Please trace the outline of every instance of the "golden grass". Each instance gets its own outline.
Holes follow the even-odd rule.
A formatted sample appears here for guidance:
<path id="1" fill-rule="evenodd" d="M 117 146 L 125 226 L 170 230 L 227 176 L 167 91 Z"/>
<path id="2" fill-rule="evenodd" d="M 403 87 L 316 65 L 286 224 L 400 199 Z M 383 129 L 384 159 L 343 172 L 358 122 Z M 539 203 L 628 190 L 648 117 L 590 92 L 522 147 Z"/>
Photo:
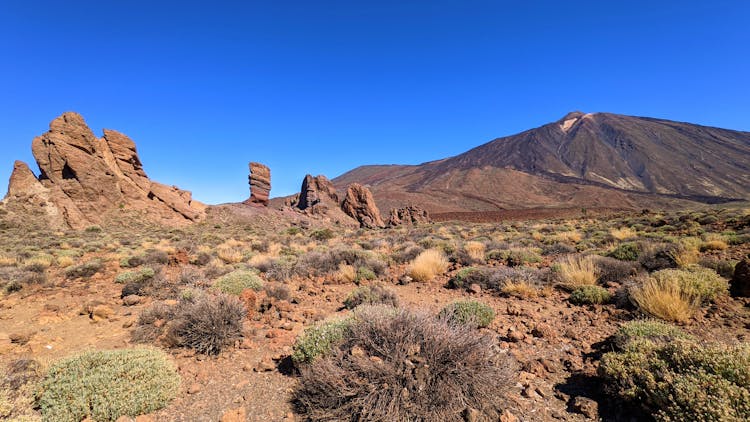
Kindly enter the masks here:
<path id="1" fill-rule="evenodd" d="M 660 278 L 649 277 L 642 285 L 638 286 L 631 291 L 630 295 L 641 311 L 652 316 L 668 321 L 677 322 L 686 322 L 694 315 L 700 304 L 700 299 L 685 292 L 674 278 L 666 277 L 658 277 Z"/>
<path id="2" fill-rule="evenodd" d="M 252 266 L 257 267 L 265 264 L 272 260 L 273 258 L 270 254 L 264 253 L 254 254 L 248 261 L 248 264 Z"/>
<path id="3" fill-rule="evenodd" d="M 474 241 L 469 241 L 464 244 L 464 249 L 469 256 L 474 259 L 478 261 L 485 261 L 485 244 L 480 242 Z"/>
<path id="4" fill-rule="evenodd" d="M 354 282 L 357 277 L 357 272 L 355 267 L 344 263 L 340 263 L 337 271 L 335 274 L 335 280 L 341 283 L 347 283 Z"/>
<path id="5" fill-rule="evenodd" d="M 57 259 L 57 265 L 61 268 L 65 268 L 75 264 L 76 260 L 72 257 L 68 256 L 62 256 L 58 258 Z"/>
<path id="6" fill-rule="evenodd" d="M 242 262 L 244 258 L 244 255 L 241 250 L 233 248 L 227 247 L 219 247 L 217 250 L 217 255 L 224 263 L 231 264 Z"/>
<path id="7" fill-rule="evenodd" d="M 50 255 L 38 255 L 27 259 L 23 261 L 23 266 L 39 266 L 47 268 L 53 265 L 55 261 L 54 257 Z"/>
<path id="8" fill-rule="evenodd" d="M 720 234 L 716 233 L 709 233 L 704 236 L 704 242 L 700 246 L 700 251 L 722 250 L 726 250 L 729 246 L 727 242 L 726 237 Z"/>
<path id="9" fill-rule="evenodd" d="M 539 293 L 538 289 L 534 286 L 528 283 L 529 282 L 520 281 L 518 282 L 506 282 L 502 288 L 501 293 L 511 296 L 522 298 L 530 298 L 537 297 Z"/>
<path id="10" fill-rule="evenodd" d="M 621 241 L 637 237 L 636 231 L 628 227 L 623 227 L 621 228 L 616 228 L 610 229 L 610 235 L 614 238 Z"/>
<path id="11" fill-rule="evenodd" d="M 13 257 L 7 255 L 0 255 L 0 267 L 5 267 L 12 266 L 16 265 L 17 261 L 18 260 L 14 257 Z"/>
<path id="12" fill-rule="evenodd" d="M 693 265 L 697 264 L 699 261 L 699 254 L 697 249 L 691 249 L 682 249 L 671 254 L 677 265 L 681 268 L 686 268 Z"/>
<path id="13" fill-rule="evenodd" d="M 414 280 L 420 282 L 425 282 L 431 280 L 438 275 L 442 274 L 447 270 L 449 263 L 444 253 L 438 249 L 430 249 L 425 251 L 424 251 L 413 260 L 408 269 L 409 276 Z"/>
<path id="14" fill-rule="evenodd" d="M 566 231 L 555 234 L 556 235 L 552 238 L 556 241 L 561 242 L 578 243 L 582 240 L 583 236 L 580 232 L 572 230 L 574 231 Z"/>
<path id="15" fill-rule="evenodd" d="M 571 290 L 580 287 L 588 285 L 595 285 L 597 280 L 597 269 L 592 256 L 567 256 L 559 265 L 560 284 L 564 287 Z"/>

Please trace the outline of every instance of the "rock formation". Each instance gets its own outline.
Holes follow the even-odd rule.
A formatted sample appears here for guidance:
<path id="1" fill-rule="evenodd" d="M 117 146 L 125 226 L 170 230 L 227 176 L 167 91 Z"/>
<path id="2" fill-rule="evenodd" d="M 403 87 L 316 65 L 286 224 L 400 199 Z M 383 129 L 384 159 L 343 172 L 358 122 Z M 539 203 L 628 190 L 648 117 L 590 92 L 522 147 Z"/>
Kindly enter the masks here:
<path id="1" fill-rule="evenodd" d="M 431 220 L 427 211 L 417 206 L 408 206 L 404 207 L 391 209 L 387 225 L 392 227 L 402 225 L 415 225 L 419 224 L 430 223 Z"/>
<path id="2" fill-rule="evenodd" d="M 264 206 L 268 206 L 270 190 L 271 190 L 271 178 L 270 169 L 266 166 L 260 163 L 250 161 L 249 166 L 250 173 L 248 178 L 250 187 L 250 198 L 244 203 L 251 204 L 256 204 Z"/>
<path id="3" fill-rule="evenodd" d="M 205 205 L 192 200 L 190 192 L 151 181 L 144 172 L 133 141 L 121 133 L 106 129 L 102 138 L 96 137 L 79 114 L 68 112 L 52 121 L 48 132 L 34 139 L 32 143 L 32 151 L 41 173 L 38 180 L 25 163 L 16 162 L 4 202 L 15 201 L 19 203 L 43 206 L 51 225 L 78 229 L 103 222 L 104 218 L 115 212 L 131 210 L 143 212 L 146 217 L 162 223 L 179 225 L 198 220 L 204 215 Z"/>
<path id="4" fill-rule="evenodd" d="M 736 264 L 733 276 L 730 282 L 730 294 L 734 297 L 750 297 L 750 255 Z"/>
<path id="5" fill-rule="evenodd" d="M 385 226 L 372 194 L 369 189 L 357 183 L 353 183 L 348 187 L 346 195 L 341 205 L 341 209 L 348 215 L 357 220 L 362 228 L 381 228 Z"/>
<path id="6" fill-rule="evenodd" d="M 295 198 L 293 198 L 290 205 L 309 214 L 324 214 L 333 209 L 338 208 L 339 201 L 335 188 L 326 176 L 320 175 L 314 177 L 308 174 L 303 180 L 300 192 Z"/>

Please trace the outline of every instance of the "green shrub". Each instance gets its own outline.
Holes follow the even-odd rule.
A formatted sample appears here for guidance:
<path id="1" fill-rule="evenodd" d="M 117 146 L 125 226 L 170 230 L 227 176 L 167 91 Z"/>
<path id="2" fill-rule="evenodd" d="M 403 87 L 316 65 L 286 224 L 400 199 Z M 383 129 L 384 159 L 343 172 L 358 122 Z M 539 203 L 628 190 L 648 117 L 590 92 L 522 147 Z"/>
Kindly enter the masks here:
<path id="1" fill-rule="evenodd" d="M 305 363 L 311 363 L 320 356 L 323 356 L 330 352 L 335 345 L 342 340 L 345 334 L 354 321 L 351 317 L 346 319 L 329 321 L 306 329 L 303 333 L 296 341 L 293 347 L 292 360 L 297 365 Z"/>
<path id="2" fill-rule="evenodd" d="M 480 269 L 473 267 L 465 267 L 458 271 L 448 282 L 448 287 L 455 289 L 464 288 L 474 283 L 482 285 L 487 284 L 483 279 L 487 277 Z M 480 283 L 478 279 L 482 279 Z"/>
<path id="3" fill-rule="evenodd" d="M 602 287 L 597 285 L 588 285 L 576 288 L 571 294 L 569 299 L 571 303 L 578 305 L 593 304 L 601 304 L 609 302 L 611 300 L 612 296 L 609 291 Z"/>
<path id="4" fill-rule="evenodd" d="M 698 299 L 703 302 L 711 301 L 721 294 L 725 294 L 728 290 L 728 282 L 716 273 L 714 270 L 697 266 L 692 266 L 685 269 L 667 269 L 658 271 L 653 273 L 652 277 L 659 280 L 675 280 L 684 294 Z"/>
<path id="5" fill-rule="evenodd" d="M 472 326 L 480 328 L 486 327 L 494 320 L 495 316 L 494 310 L 488 305 L 478 301 L 470 300 L 458 301 L 450 304 L 443 308 L 440 313 L 440 317 L 459 324 Z"/>
<path id="6" fill-rule="evenodd" d="M 734 346 L 698 344 L 688 340 L 674 340 L 668 343 L 643 339 L 631 341 L 623 351 L 608 353 L 603 356 L 598 373 L 603 378 L 607 391 L 633 403 L 640 403 L 657 421 L 742 421 L 750 419 L 750 345 L 744 344 Z"/>
<path id="7" fill-rule="evenodd" d="M 115 278 L 115 282 L 120 284 L 131 283 L 142 283 L 151 279 L 155 276 L 155 270 L 149 267 L 144 267 L 139 270 L 135 271 L 128 271 L 118 274 Z"/>
<path id="8" fill-rule="evenodd" d="M 180 385 L 180 378 L 173 364 L 166 354 L 156 349 L 148 348 L 134 348 L 121 350 L 88 352 L 62 360 L 52 366 L 39 388 L 38 401 L 44 421 L 66 421 L 77 422 L 87 418 L 99 421 L 113 421 L 124 415 L 133 416 L 148 413 L 163 407 L 176 396 Z"/>
<path id="9" fill-rule="evenodd" d="M 637 261 L 640 254 L 640 250 L 636 243 L 623 243 L 607 254 L 609 257 L 624 261 Z"/>
<path id="10" fill-rule="evenodd" d="M 334 232 L 332 230 L 325 228 L 327 229 L 322 229 L 313 231 L 310 235 L 310 237 L 314 239 L 319 241 L 328 240 L 334 238 L 335 236 Z"/>
<path id="11" fill-rule="evenodd" d="M 258 291 L 263 288 L 263 282 L 256 272 L 247 270 L 236 270 L 221 277 L 213 283 L 213 287 L 227 294 L 240 295 L 243 290 L 252 289 Z"/>
<path id="12" fill-rule="evenodd" d="M 394 292 L 379 285 L 367 286 L 359 287 L 352 291 L 344 301 L 344 306 L 349 309 L 353 309 L 358 306 L 364 304 L 372 305 L 373 304 L 383 304 L 398 307 L 398 297 Z"/>
<path id="13" fill-rule="evenodd" d="M 103 261 L 99 259 L 95 259 L 81 264 L 72 266 L 67 268 L 65 272 L 66 277 L 71 279 L 78 278 L 87 278 L 92 276 L 102 270 L 104 266 Z"/>
<path id="14" fill-rule="evenodd" d="M 613 337 L 614 344 L 619 350 L 623 350 L 632 342 L 638 340 L 643 340 L 667 342 L 676 339 L 691 339 L 693 338 L 677 326 L 658 320 L 645 319 L 631 321 L 624 324 L 620 327 Z"/>
<path id="15" fill-rule="evenodd" d="M 376 275 L 371 269 L 364 267 L 359 267 L 357 270 L 356 281 L 368 280 L 372 280 L 376 279 Z"/>

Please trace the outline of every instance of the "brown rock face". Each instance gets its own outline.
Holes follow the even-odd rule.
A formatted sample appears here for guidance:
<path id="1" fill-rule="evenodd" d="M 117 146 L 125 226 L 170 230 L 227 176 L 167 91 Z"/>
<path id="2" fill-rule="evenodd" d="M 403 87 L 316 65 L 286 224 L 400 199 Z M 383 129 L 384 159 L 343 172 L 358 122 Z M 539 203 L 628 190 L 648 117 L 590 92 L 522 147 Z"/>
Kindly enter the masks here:
<path id="1" fill-rule="evenodd" d="M 361 227 L 368 228 L 381 228 L 385 226 L 372 194 L 369 189 L 359 184 L 355 183 L 349 186 L 345 197 L 341 205 L 342 210 L 348 215 L 355 219 L 359 222 Z"/>
<path id="2" fill-rule="evenodd" d="M 408 207 L 396 208 L 391 209 L 389 218 L 387 222 L 388 226 L 410 225 L 414 225 L 426 223 L 430 223 L 431 220 L 427 211 L 417 206 L 406 206 Z"/>
<path id="3" fill-rule="evenodd" d="M 270 169 L 266 166 L 260 163 L 254 162 L 249 162 L 249 168 L 250 172 L 249 181 L 251 195 L 248 201 L 245 202 L 248 204 L 256 204 L 264 206 L 268 206 L 270 190 L 271 190 L 271 176 Z"/>
<path id="4" fill-rule="evenodd" d="M 747 257 L 736 264 L 734 274 L 732 279 L 730 282 L 730 294 L 734 297 L 750 297 L 750 257 Z"/>
<path id="5" fill-rule="evenodd" d="M 333 207 L 338 207 L 338 197 L 336 193 L 336 189 L 326 176 L 320 175 L 314 177 L 308 174 L 303 180 L 299 196 L 292 205 L 299 209 L 307 212 L 311 214 L 323 214 Z"/>
<path id="6" fill-rule="evenodd" d="M 192 200 L 190 192 L 151 181 L 144 171 L 133 141 L 121 133 L 106 129 L 102 138 L 96 138 L 79 114 L 68 112 L 52 121 L 48 132 L 34 139 L 32 143 L 32 151 L 41 173 L 37 181 L 26 164 L 17 162 L 10 180 L 7 200 L 21 200 L 44 205 L 51 224 L 79 229 L 102 222 L 104 217 L 120 210 L 131 210 L 142 211 L 147 218 L 169 224 L 183 224 L 200 219 L 204 214 L 205 206 Z"/>

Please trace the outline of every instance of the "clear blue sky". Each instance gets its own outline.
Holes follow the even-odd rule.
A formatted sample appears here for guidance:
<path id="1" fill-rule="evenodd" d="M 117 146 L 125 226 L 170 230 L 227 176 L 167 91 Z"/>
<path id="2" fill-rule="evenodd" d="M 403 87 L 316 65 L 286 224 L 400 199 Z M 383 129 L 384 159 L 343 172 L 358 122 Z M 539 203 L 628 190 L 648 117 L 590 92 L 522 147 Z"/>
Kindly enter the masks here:
<path id="1" fill-rule="evenodd" d="M 358 165 L 376 163 L 418 163 L 454 155 L 490 140 L 559 119 L 570 110 L 603 111 L 665 118 L 750 131 L 750 1 L 473 1 L 469 0 L 289 1 L 200 2 L 194 1 L 3 1 L 0 16 L 0 183 L 6 183 L 15 158 L 32 163 L 30 140 L 47 130 L 49 121 L 66 110 L 81 112 L 98 136 L 104 127 L 122 131 L 136 141 L 146 172 L 155 180 L 192 190 L 197 199 L 210 203 L 244 200 L 248 196 L 247 161 L 262 161 L 272 168 L 273 197 L 296 192 L 305 173 L 336 176 Z"/>

